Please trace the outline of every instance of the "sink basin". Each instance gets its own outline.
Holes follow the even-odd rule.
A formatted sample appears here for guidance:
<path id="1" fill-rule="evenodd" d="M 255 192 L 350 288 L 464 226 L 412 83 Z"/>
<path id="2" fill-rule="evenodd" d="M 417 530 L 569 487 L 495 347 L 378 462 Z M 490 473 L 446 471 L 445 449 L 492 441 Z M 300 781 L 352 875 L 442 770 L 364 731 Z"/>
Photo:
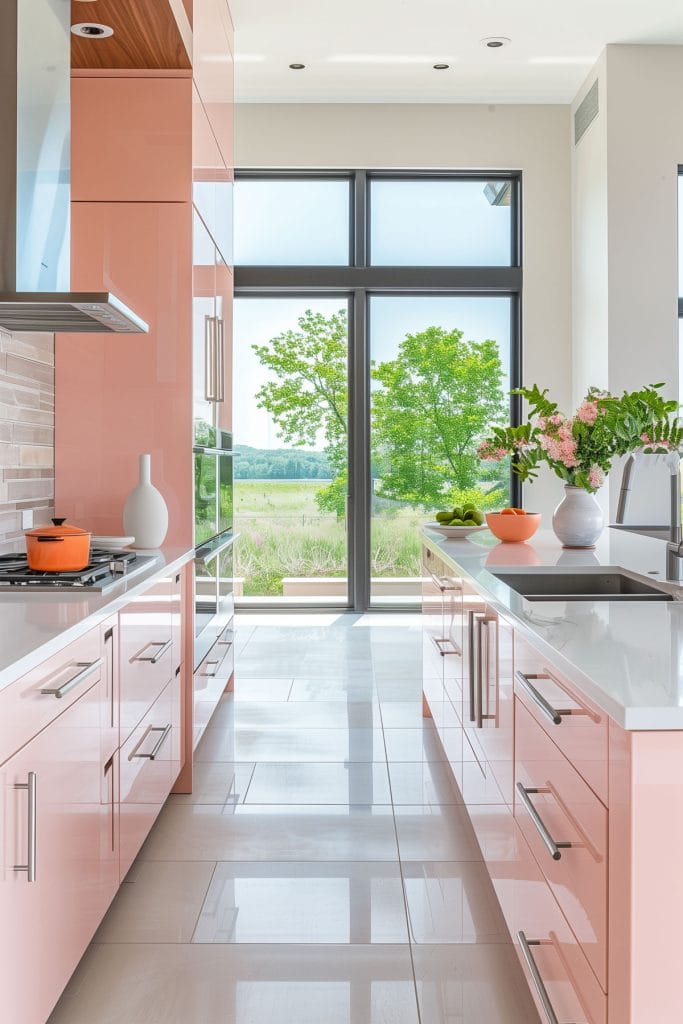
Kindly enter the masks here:
<path id="1" fill-rule="evenodd" d="M 622 572 L 608 570 L 579 572 L 555 570 L 551 572 L 492 572 L 494 576 L 517 593 L 532 601 L 585 601 L 589 600 L 624 601 L 670 601 L 674 599 L 672 594 Z"/>

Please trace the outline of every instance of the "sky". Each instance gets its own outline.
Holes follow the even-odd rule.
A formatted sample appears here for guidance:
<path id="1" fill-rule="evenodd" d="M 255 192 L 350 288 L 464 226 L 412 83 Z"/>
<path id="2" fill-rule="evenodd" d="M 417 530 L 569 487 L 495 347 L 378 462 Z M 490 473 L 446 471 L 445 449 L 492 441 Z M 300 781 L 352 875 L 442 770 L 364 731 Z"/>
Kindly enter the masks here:
<path id="1" fill-rule="evenodd" d="M 371 260 L 382 265 L 509 265 L 510 207 L 492 207 L 484 196 L 482 182 L 405 182 L 383 181 L 372 185 Z M 237 264 L 338 265 L 348 261 L 348 182 L 339 181 L 309 182 L 253 182 L 242 180 L 235 187 L 235 258 Z M 236 299 L 234 329 L 235 443 L 261 448 L 284 447 L 268 414 L 256 408 L 254 395 L 267 376 L 250 346 L 264 343 L 286 329 L 295 328 L 297 319 L 307 308 L 329 315 L 345 306 L 345 298 L 242 298 Z M 420 296 L 375 296 L 370 299 L 370 357 L 377 361 L 393 358 L 403 337 L 432 325 L 461 329 L 468 340 L 498 340 L 504 365 L 509 365 L 510 331 L 510 299 L 501 297 Z"/>

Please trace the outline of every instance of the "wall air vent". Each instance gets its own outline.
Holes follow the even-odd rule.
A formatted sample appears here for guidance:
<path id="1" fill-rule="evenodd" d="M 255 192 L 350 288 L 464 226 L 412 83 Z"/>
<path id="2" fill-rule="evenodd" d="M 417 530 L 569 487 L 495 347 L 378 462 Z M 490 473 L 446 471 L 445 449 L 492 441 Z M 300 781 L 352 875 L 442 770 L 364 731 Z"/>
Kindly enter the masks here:
<path id="1" fill-rule="evenodd" d="M 598 84 L 597 78 L 574 113 L 574 145 L 577 145 L 598 113 L 599 109 Z"/>

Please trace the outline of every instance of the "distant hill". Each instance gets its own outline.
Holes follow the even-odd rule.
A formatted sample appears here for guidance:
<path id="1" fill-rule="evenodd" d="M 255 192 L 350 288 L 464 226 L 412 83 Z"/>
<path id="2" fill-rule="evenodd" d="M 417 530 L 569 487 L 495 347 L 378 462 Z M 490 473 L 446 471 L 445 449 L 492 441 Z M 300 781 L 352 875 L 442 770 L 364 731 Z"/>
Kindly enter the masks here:
<path id="1" fill-rule="evenodd" d="M 325 453 L 297 449 L 258 449 L 244 445 L 235 445 L 234 479 L 243 479 L 279 480 L 288 479 L 309 479 L 330 480 L 333 474 Z"/>

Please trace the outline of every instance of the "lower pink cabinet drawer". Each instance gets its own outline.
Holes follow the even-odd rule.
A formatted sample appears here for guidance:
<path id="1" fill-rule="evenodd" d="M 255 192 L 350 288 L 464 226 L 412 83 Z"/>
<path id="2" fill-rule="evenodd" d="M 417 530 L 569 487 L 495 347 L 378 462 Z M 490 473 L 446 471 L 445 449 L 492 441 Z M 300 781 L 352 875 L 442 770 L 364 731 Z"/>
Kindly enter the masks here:
<path id="1" fill-rule="evenodd" d="M 120 752 L 120 878 L 127 873 L 157 817 L 177 777 L 180 765 L 180 675 L 168 684 L 147 714 L 127 739 Z"/>
<path id="2" fill-rule="evenodd" d="M 467 808 L 497 897 L 518 955 L 543 1022 L 557 1020 L 561 1024 L 607 1024 L 606 997 L 554 898 L 510 810 L 506 805 L 492 806 L 479 805 Z"/>
<path id="3" fill-rule="evenodd" d="M 607 989 L 607 866 L 608 811 L 519 700 L 515 701 L 516 750 L 515 763 L 515 816 L 537 861 L 603 989 Z"/>
<path id="4" fill-rule="evenodd" d="M 119 614 L 120 640 L 120 717 L 121 739 L 125 739 L 138 724 L 171 678 L 178 661 L 173 649 L 174 630 L 173 625 L 173 582 L 170 578 L 162 580 L 134 599 Z"/>
<path id="5" fill-rule="evenodd" d="M 515 693 L 530 713 L 548 734 L 601 800 L 608 805 L 608 716 L 579 693 L 554 667 L 549 665 L 531 645 L 517 636 L 515 642 Z"/>
<path id="6" fill-rule="evenodd" d="M 13 754 L 77 700 L 101 678 L 105 662 L 105 653 L 102 648 L 100 628 L 95 628 L 0 692 L 0 763 Z M 93 704 L 92 712 L 96 722 L 99 714 Z"/>

